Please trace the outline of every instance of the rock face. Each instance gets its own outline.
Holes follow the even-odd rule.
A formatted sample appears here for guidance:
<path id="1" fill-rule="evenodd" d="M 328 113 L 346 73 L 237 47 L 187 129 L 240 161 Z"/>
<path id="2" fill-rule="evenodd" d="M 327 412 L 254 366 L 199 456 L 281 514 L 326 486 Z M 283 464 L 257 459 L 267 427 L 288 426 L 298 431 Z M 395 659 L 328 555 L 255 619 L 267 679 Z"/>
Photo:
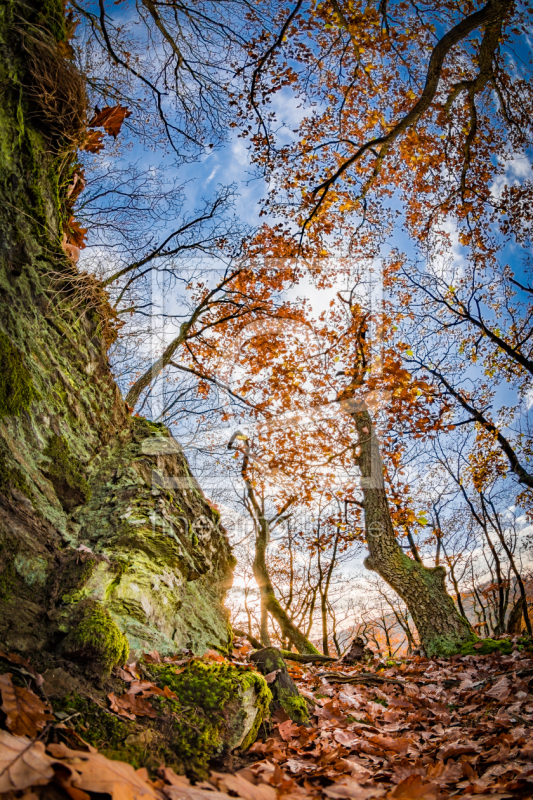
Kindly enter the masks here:
<path id="1" fill-rule="evenodd" d="M 105 353 L 113 335 L 114 315 L 95 279 L 79 274 L 60 244 L 69 219 L 68 192 L 76 156 L 66 157 L 61 130 L 56 129 L 26 90 L 33 77 L 25 74 L 21 46 L 14 31 L 27 27 L 52 51 L 64 35 L 62 3 L 32 1 L 24 6 L 24 21 L 16 4 L 5 3 L 0 10 L 0 79 L 5 92 L 0 114 L 0 181 L 4 200 L 0 213 L 0 643 L 18 651 L 60 651 L 63 640 L 80 641 L 80 603 L 99 609 L 118 651 L 117 628 L 134 649 L 157 649 L 163 653 L 185 647 L 201 653 L 207 646 L 227 647 L 229 635 L 223 597 L 231 579 L 232 556 L 225 534 L 191 474 L 182 451 L 165 427 L 130 416 L 113 379 Z M 110 642 L 101 640 L 101 653 L 113 651 Z M 63 56 L 57 51 L 57 70 L 61 69 Z"/>

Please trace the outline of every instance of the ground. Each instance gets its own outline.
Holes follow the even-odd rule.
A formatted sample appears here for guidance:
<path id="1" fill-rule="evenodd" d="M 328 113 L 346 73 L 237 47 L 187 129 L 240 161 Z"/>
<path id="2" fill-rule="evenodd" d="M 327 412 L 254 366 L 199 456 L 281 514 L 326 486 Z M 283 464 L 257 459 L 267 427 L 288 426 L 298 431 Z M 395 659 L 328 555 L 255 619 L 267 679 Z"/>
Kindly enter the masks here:
<path id="1" fill-rule="evenodd" d="M 4 713 L 0 733 L 0 790 L 11 800 L 18 797 L 30 800 L 101 800 L 101 794 L 130 799 L 148 795 L 164 800 L 226 800 L 231 795 L 247 800 L 351 798 L 355 800 L 444 800 L 450 796 L 476 800 L 532 797 L 533 789 L 533 697 L 529 685 L 533 680 L 533 652 L 525 640 L 507 640 L 508 655 L 498 651 L 483 655 L 481 645 L 473 654 L 459 655 L 448 660 L 420 658 L 383 662 L 378 659 L 351 668 L 338 662 L 326 667 L 289 663 L 290 673 L 312 708 L 311 725 L 295 725 L 283 711 L 277 711 L 251 747 L 210 765 L 212 770 L 196 776 L 176 762 L 174 754 L 159 749 L 144 712 L 157 716 L 161 703 L 168 702 L 172 687 L 181 693 L 180 706 L 198 702 L 190 665 L 196 676 L 198 660 L 177 659 L 168 672 L 170 661 L 159 662 L 153 653 L 137 665 L 116 669 L 109 681 L 115 688 L 105 708 L 101 697 L 88 710 L 87 701 L 70 695 L 54 703 L 55 716 L 51 720 L 30 665 L 1 661 L 30 688 L 15 712 L 7 691 L 7 676 L 0 677 Z M 212 653 L 213 665 L 222 677 L 236 669 L 257 676 L 246 666 L 249 647 L 241 640 L 231 655 L 224 661 Z M 152 676 L 159 675 L 159 695 L 150 693 L 150 684 L 145 681 L 146 700 L 130 693 L 125 707 L 115 702 L 121 690 L 142 683 L 142 669 Z M 20 715 L 30 701 L 30 716 L 41 728 L 31 736 L 20 736 Z M 215 717 L 226 688 L 222 685 L 211 699 Z M 54 686 L 52 675 L 46 673 L 45 685 Z"/>

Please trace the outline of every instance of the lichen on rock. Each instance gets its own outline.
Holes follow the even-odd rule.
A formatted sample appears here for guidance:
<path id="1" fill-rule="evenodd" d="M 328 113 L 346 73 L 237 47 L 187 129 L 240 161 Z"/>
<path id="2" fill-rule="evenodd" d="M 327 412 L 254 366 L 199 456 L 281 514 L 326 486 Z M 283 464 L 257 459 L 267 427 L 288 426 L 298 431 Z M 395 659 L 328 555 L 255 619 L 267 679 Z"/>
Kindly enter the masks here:
<path id="1" fill-rule="evenodd" d="M 23 355 L 4 332 L 0 331 L 0 418 L 19 415 L 21 411 L 29 409 L 34 399 L 38 398 L 38 393 L 35 389 L 31 375 L 26 365 Z"/>

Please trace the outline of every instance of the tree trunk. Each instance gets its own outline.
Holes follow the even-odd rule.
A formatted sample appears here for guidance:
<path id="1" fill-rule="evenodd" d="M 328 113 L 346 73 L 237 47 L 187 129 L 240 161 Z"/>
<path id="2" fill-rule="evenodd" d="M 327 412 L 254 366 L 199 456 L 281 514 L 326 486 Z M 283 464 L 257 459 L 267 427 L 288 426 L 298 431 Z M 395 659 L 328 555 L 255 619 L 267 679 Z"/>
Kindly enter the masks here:
<path id="1" fill-rule="evenodd" d="M 113 313 L 99 284 L 91 277 L 80 273 L 60 245 L 70 217 L 69 188 L 77 169 L 76 146 L 82 141 L 85 127 L 83 79 L 66 57 L 64 17 L 62 0 L 30 0 L 26 3 L 3 3 L 0 8 L 0 82 L 2 86 L 0 172 L 3 200 L 0 212 L 0 642 L 4 648 L 36 654 L 41 666 L 60 657 L 100 665 L 103 674 L 123 657 L 129 643 L 133 648 L 169 653 L 183 646 L 202 653 L 208 646 L 227 647 L 230 639 L 227 615 L 222 603 L 231 575 L 232 559 L 227 539 L 190 472 L 183 453 L 164 426 L 130 417 L 110 372 L 105 349 L 113 335 Z"/>
<path id="2" fill-rule="evenodd" d="M 468 621 L 460 615 L 445 588 L 445 570 L 441 567 L 428 568 L 408 557 L 402 550 L 396 540 L 384 485 L 383 468 L 378 442 L 369 412 L 362 404 L 349 409 L 357 427 L 360 451 L 358 462 L 361 471 L 364 500 L 366 538 L 370 553 L 365 562 L 366 567 L 377 572 L 407 604 L 418 632 L 421 644 L 428 656 L 446 656 L 457 652 L 462 645 L 473 638 L 473 631 Z"/>
<path id="3" fill-rule="evenodd" d="M 276 598 L 266 563 L 266 550 L 268 543 L 269 526 L 267 521 L 262 515 L 259 519 L 259 525 L 256 533 L 255 554 L 253 565 L 254 576 L 260 591 L 262 613 L 264 608 L 274 617 L 280 626 L 283 637 L 289 639 L 300 653 L 311 653 L 318 654 L 319 652 L 297 627 Z M 263 615 L 261 636 L 263 643 L 268 645 L 268 629 L 265 638 L 263 630 Z"/>

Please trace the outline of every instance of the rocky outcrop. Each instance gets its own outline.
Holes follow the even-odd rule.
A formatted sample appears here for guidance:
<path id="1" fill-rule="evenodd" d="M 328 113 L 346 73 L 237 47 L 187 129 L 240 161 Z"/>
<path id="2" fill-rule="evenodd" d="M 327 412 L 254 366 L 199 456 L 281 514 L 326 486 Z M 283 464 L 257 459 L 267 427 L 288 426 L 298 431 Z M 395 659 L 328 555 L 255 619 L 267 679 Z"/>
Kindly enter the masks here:
<path id="1" fill-rule="evenodd" d="M 73 630 L 86 618 L 81 612 L 90 602 L 115 636 L 115 627 L 133 649 L 157 649 L 163 653 L 185 647 L 201 653 L 207 646 L 228 647 L 229 631 L 222 598 L 231 579 L 232 556 L 224 532 L 190 472 L 182 451 L 165 427 L 130 416 L 111 373 L 106 354 L 117 320 L 96 280 L 79 272 L 61 247 L 69 223 L 69 186 L 75 171 L 75 131 L 61 129 L 71 117 L 50 116 L 41 106 L 44 100 L 28 92 L 40 63 L 28 54 L 33 45 L 46 48 L 60 79 L 63 70 L 71 84 L 74 67 L 56 44 L 64 36 L 62 3 L 34 1 L 21 10 L 9 2 L 0 8 L 0 81 L 5 89 L 0 114 L 0 182 L 3 200 L 0 216 L 0 643 L 18 651 L 60 652 L 64 640 L 73 659 L 82 634 Z M 61 102 L 80 102 L 80 98 L 68 95 Z M 113 651 L 103 642 L 100 653 Z"/>

